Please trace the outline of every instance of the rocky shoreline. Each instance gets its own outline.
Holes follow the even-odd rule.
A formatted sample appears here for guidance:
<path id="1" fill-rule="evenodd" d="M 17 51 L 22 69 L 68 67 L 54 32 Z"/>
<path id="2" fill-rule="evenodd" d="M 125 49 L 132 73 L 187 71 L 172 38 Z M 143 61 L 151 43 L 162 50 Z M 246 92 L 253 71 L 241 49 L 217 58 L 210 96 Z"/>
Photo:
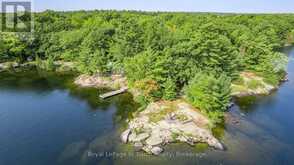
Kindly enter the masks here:
<path id="1" fill-rule="evenodd" d="M 128 121 L 128 126 L 126 130 L 122 132 L 120 137 L 122 142 L 132 144 L 136 151 L 143 151 L 150 154 L 157 155 L 164 151 L 164 147 L 168 144 L 177 142 L 186 143 L 193 146 L 197 143 L 207 143 L 209 146 L 222 151 L 224 147 L 218 139 L 214 137 L 209 127 L 210 123 L 209 119 L 198 110 L 194 108 L 183 100 L 176 100 L 174 101 L 160 101 L 149 104 L 146 109 L 135 114 L 133 119 Z M 266 95 L 278 88 L 264 82 L 262 78 L 250 73 L 245 73 L 245 72 L 240 75 L 243 77 L 244 81 L 242 85 L 247 87 L 241 89 L 238 84 L 232 84 L 232 88 L 238 87 L 238 90 L 233 91 L 232 96 L 241 97 L 255 95 Z M 107 76 L 103 76 L 98 74 L 92 76 L 83 74 L 75 79 L 74 83 L 82 87 L 92 87 L 99 88 L 103 87 L 107 88 L 116 89 L 127 87 L 127 80 L 123 75 L 117 74 Z M 11 68 L 16 68 L 28 66 L 33 64 L 19 64 L 15 63 L 3 64 L 0 64 L 0 72 Z M 259 85 L 255 89 L 251 89 L 246 86 L 251 81 L 258 81 Z M 74 64 L 59 62 L 54 65 L 61 66 L 65 66 L 68 68 L 72 68 Z M 131 93 L 136 97 L 136 89 L 130 89 Z"/>
<path id="2" fill-rule="evenodd" d="M 135 151 L 143 151 L 150 154 L 157 155 L 163 152 L 165 146 L 171 143 L 186 143 L 193 146 L 197 143 L 207 143 L 209 146 L 222 151 L 224 147 L 218 139 L 214 137 L 209 127 L 210 123 L 209 119 L 198 110 L 194 108 L 189 104 L 182 100 L 177 100 L 175 101 L 161 101 L 150 103 L 145 110 L 136 113 L 133 119 L 128 121 L 128 126 L 126 130 L 122 132 L 120 137 L 122 142 L 130 144 L 134 147 Z M 233 91 L 232 96 L 239 97 L 258 95 L 267 95 L 278 88 L 265 82 L 262 77 L 257 76 L 252 73 L 244 72 L 240 74 L 243 79 L 243 84 L 244 88 Z M 82 75 L 75 79 L 75 84 L 84 87 L 94 87 L 98 88 L 105 87 L 113 89 L 123 88 L 127 86 L 127 81 L 125 77 L 121 75 L 102 76 L 97 74 L 92 76 L 86 75 Z M 255 88 L 249 88 L 249 84 L 253 81 L 258 82 Z M 131 89 L 130 91 L 135 97 L 136 95 L 135 89 Z M 239 86 L 235 84 L 232 84 L 232 89 Z M 237 124 L 237 121 L 233 122 Z"/>
<path id="3" fill-rule="evenodd" d="M 12 62 L 8 62 L 0 63 L 0 72 L 1 72 L 18 69 L 31 68 L 36 67 L 47 70 L 44 68 L 41 67 L 43 66 L 38 66 L 37 62 L 35 61 L 31 61 L 29 62 L 22 63 Z M 53 62 L 54 70 L 54 71 L 59 72 L 65 72 L 72 71 L 76 70 L 75 66 L 73 62 L 55 61 Z M 44 63 L 44 61 L 41 62 Z"/>
<path id="4" fill-rule="evenodd" d="M 16 62 L 6 62 L 4 63 L 0 63 L 0 72 L 6 71 L 6 70 L 19 68 L 24 67 L 28 67 L 32 65 L 28 63 L 20 64 Z"/>
<path id="5" fill-rule="evenodd" d="M 133 145 L 136 151 L 142 150 L 149 154 L 158 155 L 164 150 L 163 147 L 168 144 L 178 142 L 186 143 L 193 146 L 197 143 L 206 143 L 210 146 L 216 149 L 223 150 L 224 148 L 220 141 L 214 137 L 209 129 L 209 120 L 197 110 L 192 107 L 187 103 L 181 100 L 173 101 L 172 102 L 164 101 L 149 104 L 147 108 L 143 111 L 137 114 L 133 120 L 129 121 L 129 125 L 128 129 L 124 131 L 121 135 L 121 140 L 125 143 L 129 143 Z"/>
<path id="6" fill-rule="evenodd" d="M 102 76 L 98 74 L 90 76 L 90 75 L 83 74 L 76 78 L 74 82 L 75 84 L 80 86 L 82 87 L 86 87 L 103 88 L 107 88 L 116 89 L 123 88 L 127 87 L 127 81 L 125 77 L 119 74 L 115 74 L 110 76 Z"/>
<path id="7" fill-rule="evenodd" d="M 277 89 L 278 88 L 270 85 L 262 88 L 260 88 L 255 90 L 249 89 L 247 91 L 232 93 L 232 96 L 235 97 L 242 98 L 240 97 L 253 96 L 264 95 L 268 95 Z"/>
<path id="8" fill-rule="evenodd" d="M 128 122 L 128 128 L 124 131 L 122 133 L 120 138 L 122 142 L 132 144 L 136 151 L 143 151 L 150 154 L 157 155 L 164 151 L 164 146 L 170 143 L 180 142 L 189 144 L 190 145 L 194 145 L 197 143 L 206 143 L 210 146 L 216 149 L 223 150 L 224 148 L 220 141 L 214 137 L 209 128 L 210 123 L 209 119 L 183 100 L 178 100 L 174 101 L 161 101 L 149 104 L 146 109 L 135 114 L 133 119 Z M 106 77 L 98 74 L 92 76 L 86 75 L 82 75 L 76 78 L 74 82 L 78 85 L 84 87 L 105 87 L 113 89 L 122 88 L 127 86 L 127 82 L 125 77 L 121 75 L 113 75 Z M 130 90 L 136 97 L 136 90 Z"/>
<path id="9" fill-rule="evenodd" d="M 264 95 L 268 95 L 278 88 L 278 86 L 274 86 L 265 82 L 264 78 L 261 77 L 256 75 L 256 74 L 249 72 L 242 72 L 240 75 L 241 80 L 242 78 L 242 83 L 232 83 L 231 88 L 232 86 L 232 94 L 230 94 L 234 97 L 242 97 L 251 96 Z M 286 77 L 284 80 L 280 80 L 282 81 L 286 81 L 287 79 Z"/>

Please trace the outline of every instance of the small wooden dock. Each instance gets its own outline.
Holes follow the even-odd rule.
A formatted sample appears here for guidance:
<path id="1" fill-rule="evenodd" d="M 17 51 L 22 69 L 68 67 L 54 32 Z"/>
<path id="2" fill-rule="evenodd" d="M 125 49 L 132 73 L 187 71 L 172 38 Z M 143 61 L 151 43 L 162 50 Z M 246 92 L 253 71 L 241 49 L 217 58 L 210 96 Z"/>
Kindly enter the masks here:
<path id="1" fill-rule="evenodd" d="M 104 94 L 99 95 L 100 98 L 104 99 L 120 94 L 125 92 L 129 89 L 126 87 L 120 89 L 119 90 L 108 92 Z"/>

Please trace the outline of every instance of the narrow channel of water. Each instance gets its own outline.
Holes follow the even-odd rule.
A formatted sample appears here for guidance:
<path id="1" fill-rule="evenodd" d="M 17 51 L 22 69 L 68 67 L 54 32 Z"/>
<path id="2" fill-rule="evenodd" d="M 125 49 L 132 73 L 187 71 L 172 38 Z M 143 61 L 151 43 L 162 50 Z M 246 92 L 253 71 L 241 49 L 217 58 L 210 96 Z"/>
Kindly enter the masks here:
<path id="1" fill-rule="evenodd" d="M 210 149 L 204 144 L 198 144 L 195 148 L 184 144 L 175 144 L 167 146 L 163 155 L 156 157 L 134 152 L 131 146 L 119 143 L 119 134 L 125 125 L 125 121 L 137 107 L 128 93 L 105 100 L 99 100 L 98 95 L 104 91 L 91 88 L 84 89 L 76 87 L 72 83 L 73 75 L 42 72 L 36 70 L 14 73 L 0 73 L 0 165 L 81 165 L 144 164 L 198 164 L 242 164 L 246 165 L 250 164 L 285 165 L 292 164 L 294 159 L 294 61 L 290 60 L 288 68 L 288 72 L 290 81 L 283 84 L 278 91 L 266 97 L 249 97 L 238 100 L 238 105 L 234 106 L 229 113 L 232 119 L 239 122 L 228 122 L 214 131 L 227 147 L 227 151 L 217 151 Z M 294 57 L 294 48 L 284 50 L 290 57 Z"/>

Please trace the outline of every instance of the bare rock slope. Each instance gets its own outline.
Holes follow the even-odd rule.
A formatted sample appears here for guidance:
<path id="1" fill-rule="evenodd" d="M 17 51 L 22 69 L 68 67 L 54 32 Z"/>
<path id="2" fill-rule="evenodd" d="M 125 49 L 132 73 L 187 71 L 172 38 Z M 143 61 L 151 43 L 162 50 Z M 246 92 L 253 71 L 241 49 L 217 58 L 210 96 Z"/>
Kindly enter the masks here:
<path id="1" fill-rule="evenodd" d="M 199 142 L 203 143 L 207 143 L 208 145 L 217 149 L 223 150 L 223 147 L 219 140 L 214 137 L 209 129 L 208 130 L 209 121 L 206 117 L 199 112 L 188 104 L 183 101 L 178 100 L 171 102 L 163 101 L 150 104 L 145 110 L 137 114 L 135 118 L 129 122 L 129 128 L 121 134 L 121 138 L 124 143 L 129 143 L 133 144 L 136 150 L 142 150 L 148 153 L 156 155 L 160 154 L 163 150 L 163 147 L 167 144 L 175 142 L 183 142 L 192 145 Z"/>
<path id="2" fill-rule="evenodd" d="M 90 76 L 90 75 L 83 74 L 76 78 L 74 83 L 80 86 L 85 87 L 93 87 L 100 88 L 102 87 L 115 89 L 122 88 L 127 86 L 126 79 L 126 78 L 121 75 L 117 74 L 117 75 L 106 76 L 102 76 L 98 74 Z"/>

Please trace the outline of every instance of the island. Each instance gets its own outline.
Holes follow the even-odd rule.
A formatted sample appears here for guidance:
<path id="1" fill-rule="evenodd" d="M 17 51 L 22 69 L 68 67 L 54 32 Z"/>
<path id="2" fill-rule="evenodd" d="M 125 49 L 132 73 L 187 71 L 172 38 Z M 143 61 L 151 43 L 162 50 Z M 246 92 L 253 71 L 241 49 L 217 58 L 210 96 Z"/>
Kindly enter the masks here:
<path id="1" fill-rule="evenodd" d="M 215 149 L 224 150 L 226 146 L 212 134 L 211 129 L 224 120 L 225 114 L 232 104 L 232 98 L 253 95 L 266 95 L 277 89 L 282 82 L 286 80 L 286 69 L 288 57 L 280 52 L 281 48 L 294 43 L 294 16 L 285 14 L 252 15 L 232 14 L 225 15 L 221 14 L 176 13 L 162 12 L 108 11 L 74 12 L 61 12 L 48 11 L 34 14 L 36 19 L 34 36 L 18 33 L 0 33 L 0 71 L 15 70 L 21 68 L 34 68 L 58 72 L 71 71 L 80 75 L 75 80 L 75 84 L 85 87 L 90 87 L 116 89 L 128 89 L 140 107 L 127 121 L 128 125 L 121 133 L 121 142 L 132 144 L 137 151 L 143 151 L 147 153 L 157 155 L 164 151 L 164 146 L 170 143 L 183 142 L 192 145 L 199 143 L 206 143 Z"/>

